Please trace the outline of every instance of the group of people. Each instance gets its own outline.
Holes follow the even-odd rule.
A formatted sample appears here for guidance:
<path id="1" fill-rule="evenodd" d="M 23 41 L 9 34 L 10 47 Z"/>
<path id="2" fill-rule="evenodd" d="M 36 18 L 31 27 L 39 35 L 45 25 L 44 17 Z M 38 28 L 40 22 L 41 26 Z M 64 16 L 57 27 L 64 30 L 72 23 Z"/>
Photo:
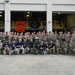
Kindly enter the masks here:
<path id="1" fill-rule="evenodd" d="M 75 31 L 72 33 L 71 34 L 68 30 L 68 32 L 64 32 L 64 34 L 61 30 L 58 34 L 57 31 L 53 32 L 40 31 L 38 32 L 31 32 L 33 33 L 27 32 L 23 33 L 13 32 L 9 32 L 3 33 L 5 32 L 0 32 L 0 54 L 8 55 L 12 55 L 16 54 L 16 55 L 20 54 L 24 55 L 25 54 L 74 54 L 75 52 Z"/>

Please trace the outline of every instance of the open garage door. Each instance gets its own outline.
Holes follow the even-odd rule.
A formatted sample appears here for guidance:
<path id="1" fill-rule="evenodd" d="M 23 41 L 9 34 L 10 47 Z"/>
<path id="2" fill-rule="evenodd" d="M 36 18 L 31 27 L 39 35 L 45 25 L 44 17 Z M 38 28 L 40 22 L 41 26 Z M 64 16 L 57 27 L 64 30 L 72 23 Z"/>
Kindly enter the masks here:
<path id="1" fill-rule="evenodd" d="M 69 31 L 73 32 L 75 29 L 75 13 L 73 12 L 67 12 L 63 11 L 65 12 L 53 12 L 52 17 L 52 21 L 53 25 L 52 23 L 53 28 L 53 31 Z"/>
<path id="2" fill-rule="evenodd" d="M 4 14 L 4 11 L 0 11 L 0 31 L 4 32 L 5 27 L 4 16 L 5 18 Z"/>
<path id="3" fill-rule="evenodd" d="M 30 11 L 32 12 L 28 11 L 11 11 L 11 31 L 16 31 L 16 29 L 17 25 L 16 27 L 18 21 L 19 24 L 19 21 L 21 25 L 20 25 L 19 29 L 20 28 L 23 28 L 23 27 L 20 26 L 23 26 L 24 26 L 24 30 L 25 31 L 41 31 L 46 30 L 46 11 Z M 20 29 L 19 30 L 18 32 L 20 32 Z M 24 24 L 25 25 L 23 25 L 23 24 Z"/>

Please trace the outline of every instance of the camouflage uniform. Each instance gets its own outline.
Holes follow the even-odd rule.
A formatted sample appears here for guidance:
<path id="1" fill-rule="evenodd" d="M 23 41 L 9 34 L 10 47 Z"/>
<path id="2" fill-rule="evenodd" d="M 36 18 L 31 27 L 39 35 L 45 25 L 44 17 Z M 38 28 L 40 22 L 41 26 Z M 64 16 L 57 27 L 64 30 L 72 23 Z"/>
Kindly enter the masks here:
<path id="1" fill-rule="evenodd" d="M 43 36 L 42 39 L 44 43 L 47 41 L 47 36 Z"/>
<path id="2" fill-rule="evenodd" d="M 48 35 L 47 40 L 47 41 L 51 41 L 52 40 L 52 36 L 50 35 Z"/>
<path id="3" fill-rule="evenodd" d="M 42 42 L 39 44 L 39 53 L 41 54 L 45 54 L 46 53 L 44 41 L 40 41 Z"/>
<path id="4" fill-rule="evenodd" d="M 63 54 L 67 54 L 68 50 L 68 45 L 64 40 L 62 44 L 61 43 L 62 52 Z"/>
<path id="5" fill-rule="evenodd" d="M 43 37 L 39 36 L 38 42 L 41 43 L 42 39 L 42 38 Z"/>
<path id="6" fill-rule="evenodd" d="M 69 49 L 68 53 L 71 54 L 73 53 L 74 48 L 74 44 L 75 43 L 71 42 L 69 44 Z"/>
<path id="7" fill-rule="evenodd" d="M 70 39 L 71 39 L 69 35 L 67 34 L 65 38 L 66 42 L 69 43 Z"/>
<path id="8" fill-rule="evenodd" d="M 75 45 L 75 34 L 72 34 L 71 40 L 72 40 Z"/>
<path id="9" fill-rule="evenodd" d="M 0 39 L 0 55 L 2 52 L 2 47 L 3 45 Z"/>
<path id="10" fill-rule="evenodd" d="M 10 36 L 9 35 L 5 35 L 5 40 L 8 41 L 9 41 Z"/>
<path id="11" fill-rule="evenodd" d="M 33 52 L 33 41 L 30 41 L 29 44 L 29 50 L 32 55 Z"/>
<path id="12" fill-rule="evenodd" d="M 56 45 L 56 51 L 58 55 L 61 51 L 60 43 L 58 39 L 58 42 L 56 39 L 55 47 Z"/>
<path id="13" fill-rule="evenodd" d="M 9 37 L 9 41 L 10 43 L 13 39 L 14 40 L 13 34 L 12 36 L 10 33 Z"/>
<path id="14" fill-rule="evenodd" d="M 3 44 L 5 41 L 5 37 L 1 35 L 0 34 L 0 39 L 2 42 Z"/>
<path id="15" fill-rule="evenodd" d="M 39 47 L 37 46 L 39 45 L 38 40 L 35 40 L 33 46 L 33 54 L 38 54 Z"/>
<path id="16" fill-rule="evenodd" d="M 16 35 L 13 35 L 13 40 L 14 38 L 17 42 L 18 40 L 18 35 L 14 34 Z"/>
<path id="17" fill-rule="evenodd" d="M 58 39 L 59 39 L 60 44 L 62 44 L 63 40 L 63 35 L 59 35 Z"/>
<path id="18" fill-rule="evenodd" d="M 56 37 L 55 33 L 53 36 L 52 34 L 51 40 L 55 43 L 57 38 Z"/>

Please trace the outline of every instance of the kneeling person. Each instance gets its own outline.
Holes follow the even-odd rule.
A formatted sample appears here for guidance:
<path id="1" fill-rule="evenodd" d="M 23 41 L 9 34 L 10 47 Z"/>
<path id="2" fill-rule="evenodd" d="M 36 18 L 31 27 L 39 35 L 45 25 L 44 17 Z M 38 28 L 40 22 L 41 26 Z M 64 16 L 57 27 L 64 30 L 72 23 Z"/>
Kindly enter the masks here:
<path id="1" fill-rule="evenodd" d="M 15 50 L 17 54 L 19 54 L 21 50 L 23 55 L 24 53 L 24 51 L 22 39 L 19 38 L 18 42 L 16 44 L 16 49 Z"/>
<path id="2" fill-rule="evenodd" d="M 10 44 L 10 54 L 16 53 L 16 43 L 14 39 Z"/>
<path id="3" fill-rule="evenodd" d="M 10 50 L 9 48 L 9 44 L 6 40 L 3 44 L 3 54 L 9 54 Z"/>
<path id="4" fill-rule="evenodd" d="M 23 43 L 24 53 L 27 53 L 28 55 L 29 51 L 28 42 L 27 43 L 26 38 L 24 38 Z"/>
<path id="5" fill-rule="evenodd" d="M 55 45 L 52 40 L 51 40 L 49 44 L 50 53 L 54 52 L 52 53 L 55 54 Z"/>
<path id="6" fill-rule="evenodd" d="M 40 52 L 39 50 L 40 54 L 44 54 L 45 51 L 46 53 L 45 46 L 45 45 L 43 41 L 42 40 L 40 44 L 39 45 Z"/>

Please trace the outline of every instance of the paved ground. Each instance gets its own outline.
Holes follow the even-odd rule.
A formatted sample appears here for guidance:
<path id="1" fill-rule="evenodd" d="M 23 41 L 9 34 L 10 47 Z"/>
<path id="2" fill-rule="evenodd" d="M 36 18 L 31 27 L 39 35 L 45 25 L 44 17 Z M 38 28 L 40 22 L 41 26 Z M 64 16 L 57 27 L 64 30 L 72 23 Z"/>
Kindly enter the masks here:
<path id="1" fill-rule="evenodd" d="M 75 56 L 71 56 L 57 55 L 0 55 L 0 75 L 75 75 Z"/>

